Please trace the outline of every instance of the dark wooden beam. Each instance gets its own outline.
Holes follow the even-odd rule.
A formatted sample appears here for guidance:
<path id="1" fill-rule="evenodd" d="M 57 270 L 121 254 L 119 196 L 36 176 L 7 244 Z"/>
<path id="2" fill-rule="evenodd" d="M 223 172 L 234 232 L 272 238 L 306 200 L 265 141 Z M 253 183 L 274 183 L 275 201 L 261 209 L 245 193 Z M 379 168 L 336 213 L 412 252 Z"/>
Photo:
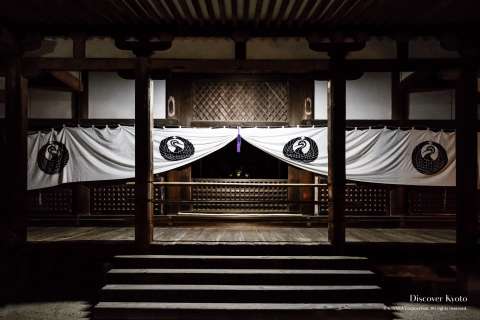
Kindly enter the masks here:
<path id="1" fill-rule="evenodd" d="M 144 57 L 138 57 L 136 69 L 135 92 L 135 125 L 136 129 L 135 140 L 135 240 L 137 248 L 142 251 L 147 251 L 153 239 L 153 160 L 152 127 L 153 123 L 150 97 L 151 83 L 148 72 L 148 58 Z"/>
<path id="2" fill-rule="evenodd" d="M 289 1 L 287 0 L 279 0 L 281 1 L 279 11 L 277 16 L 275 20 L 275 24 L 278 25 L 282 23 L 283 19 L 284 18 L 286 13 L 286 9 L 289 3 Z"/>
<path id="3" fill-rule="evenodd" d="M 246 42 L 244 41 L 240 42 L 235 42 L 235 59 L 243 61 L 246 60 L 247 50 Z"/>
<path id="4" fill-rule="evenodd" d="M 205 2 L 209 19 L 208 21 L 212 24 L 215 24 L 216 20 L 215 12 L 214 11 L 213 7 L 212 0 L 205 0 Z"/>
<path id="5" fill-rule="evenodd" d="M 27 116 L 28 94 L 28 81 L 22 75 L 21 57 L 8 57 L 5 82 L 6 102 L 6 131 L 8 156 L 6 158 L 6 163 L 8 170 L 6 170 L 7 180 L 9 184 L 5 191 L 8 201 L 7 213 L 11 234 L 15 236 L 14 242 L 22 243 L 27 240 L 26 208 L 27 174 Z"/>
<path id="6" fill-rule="evenodd" d="M 291 26 L 293 23 L 298 13 L 298 11 L 303 1 L 295 1 L 291 9 L 286 22 L 288 26 Z"/>
<path id="7" fill-rule="evenodd" d="M 152 55 L 156 51 L 162 51 L 170 49 L 172 45 L 173 37 L 171 34 L 165 33 L 160 38 L 155 40 L 151 37 L 147 35 L 133 39 L 128 39 L 125 37 L 119 37 L 115 38 L 115 46 L 122 50 L 126 50 L 131 51 L 137 56 L 148 56 Z"/>
<path id="8" fill-rule="evenodd" d="M 261 13 L 263 5 L 264 0 L 257 0 L 256 6 L 255 8 L 254 21 L 254 25 L 256 29 L 260 23 L 261 17 Z"/>
<path id="9" fill-rule="evenodd" d="M 86 56 L 86 42 L 87 38 L 85 34 L 76 34 L 72 36 L 73 42 L 73 57 L 76 58 L 85 58 Z"/>
<path id="10" fill-rule="evenodd" d="M 77 92 L 81 92 L 84 90 L 83 85 L 81 79 L 80 79 L 76 77 L 71 73 L 67 71 L 50 71 L 50 73 L 53 77 L 61 82 L 67 86 L 72 91 Z"/>
<path id="11" fill-rule="evenodd" d="M 250 0 L 244 0 L 243 15 L 243 22 L 246 26 L 248 24 L 249 16 Z"/>
<path id="12" fill-rule="evenodd" d="M 317 2 L 316 0 L 308 0 L 305 6 L 297 20 L 297 24 L 299 27 L 304 25 L 307 21 L 307 17 L 311 12 L 314 6 Z"/>
<path id="13" fill-rule="evenodd" d="M 226 0 L 219 0 L 219 4 L 220 16 L 220 20 L 222 24 L 225 24 L 227 20 L 226 5 Z"/>
<path id="14" fill-rule="evenodd" d="M 193 8 L 197 17 L 198 21 L 200 25 L 204 25 L 206 23 L 205 18 L 203 15 L 200 5 L 199 0 L 192 0 L 192 2 Z"/>
<path id="15" fill-rule="evenodd" d="M 346 81 L 342 74 L 343 66 L 341 57 L 334 57 L 332 63 L 332 68 L 335 72 L 329 83 L 328 102 L 328 192 L 329 196 L 328 209 L 328 236 L 329 240 L 337 252 L 343 252 L 345 241 L 345 200 L 346 162 L 345 158 L 346 100 Z"/>
<path id="16" fill-rule="evenodd" d="M 89 108 L 88 101 L 89 96 L 88 71 L 80 71 L 80 79 L 75 77 L 75 80 L 78 80 L 78 87 L 83 89 L 72 92 L 72 120 L 79 124 L 81 120 L 88 119 Z M 83 215 L 89 215 L 91 212 L 91 189 L 87 184 L 81 183 L 76 183 L 72 185 L 72 214 L 78 219 Z M 77 34 L 73 36 L 74 48 L 73 53 L 74 58 L 78 58 L 81 59 L 86 57 L 86 36 L 83 34 Z M 53 71 L 53 73 L 57 73 L 61 71 Z M 68 72 L 69 75 L 72 75 Z"/>
<path id="17" fill-rule="evenodd" d="M 456 221 L 457 225 L 456 232 L 457 258 L 457 278 L 460 288 L 468 293 L 471 288 L 471 277 L 475 267 L 476 255 L 477 250 L 476 246 L 477 242 L 478 229 L 477 197 L 478 199 L 477 186 L 478 169 L 477 164 L 477 134 L 476 130 L 477 114 L 477 71 L 478 65 L 466 60 L 465 66 L 462 69 L 459 77 L 455 94 L 456 104 L 455 112 L 456 132 L 456 179 L 457 209 Z"/>
<path id="18" fill-rule="evenodd" d="M 409 41 L 407 40 L 397 40 L 396 42 L 396 46 L 397 58 L 401 61 L 407 61 L 409 57 Z"/>
<path id="19" fill-rule="evenodd" d="M 46 129 L 57 128 L 61 129 L 64 125 L 67 126 L 75 126 L 79 125 L 83 127 L 103 127 L 107 126 L 112 127 L 119 125 L 130 126 L 135 126 L 135 119 L 81 119 L 77 120 L 71 119 L 29 119 L 28 124 L 28 130 L 41 130 Z M 165 126 L 178 126 L 179 124 L 176 120 L 168 119 L 154 119 L 154 126 L 158 128 Z"/>
<path id="20" fill-rule="evenodd" d="M 188 23 L 190 25 L 194 23 L 194 19 L 185 0 L 179 0 L 178 3 L 179 3 L 182 10 Z"/>
<path id="21" fill-rule="evenodd" d="M 247 60 L 243 61 L 229 60 L 203 60 L 181 59 L 151 59 L 151 69 L 169 70 L 180 73 L 204 73 L 208 74 L 217 73 L 249 73 L 254 74 L 273 73 L 298 74 L 329 70 L 329 60 Z M 54 70 L 73 71 L 77 70 L 94 71 L 110 71 L 135 70 L 135 59 L 97 58 L 76 59 L 72 58 L 24 58 L 24 71 L 43 69 L 44 70 Z M 430 71 L 434 69 L 441 69 L 458 68 L 460 64 L 460 59 L 410 59 L 404 63 L 396 59 L 362 59 L 345 61 L 345 69 L 354 70 L 365 72 L 416 71 Z"/>
<path id="22" fill-rule="evenodd" d="M 274 8 L 277 1 L 278 0 L 269 0 L 269 1 L 266 14 L 264 23 L 262 24 L 265 25 L 267 27 L 272 23 L 273 19 Z"/>
<path id="23" fill-rule="evenodd" d="M 173 16 L 174 19 L 173 20 L 178 24 L 182 25 L 185 21 L 182 17 L 181 14 L 177 8 L 173 1 L 166 1 L 164 2 Z"/>
<path id="24" fill-rule="evenodd" d="M 239 18 L 238 11 L 238 4 L 237 0 L 232 0 L 232 20 L 233 26 L 236 26 L 238 22 Z"/>
<path id="25" fill-rule="evenodd" d="M 408 123 L 409 111 L 409 100 L 408 93 L 403 90 L 400 84 L 401 80 L 401 74 L 398 70 L 391 72 L 391 104 L 392 120 L 398 121 L 403 128 Z M 404 186 L 393 186 L 389 191 L 390 209 L 389 214 L 395 216 L 408 214 L 409 209 L 408 202 L 408 189 Z"/>

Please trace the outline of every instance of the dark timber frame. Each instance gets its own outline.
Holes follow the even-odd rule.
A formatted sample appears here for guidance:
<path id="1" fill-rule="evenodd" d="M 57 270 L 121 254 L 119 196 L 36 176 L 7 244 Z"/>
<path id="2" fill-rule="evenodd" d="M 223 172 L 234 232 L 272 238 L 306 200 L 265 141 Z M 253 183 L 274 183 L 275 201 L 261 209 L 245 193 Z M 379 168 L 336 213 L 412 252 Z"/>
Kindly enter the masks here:
<path id="1" fill-rule="evenodd" d="M 345 241 L 344 195 L 345 177 L 345 130 L 347 122 L 345 118 L 345 85 L 350 73 L 394 71 L 392 89 L 395 93 L 392 123 L 402 126 L 416 123 L 407 119 L 405 98 L 398 83 L 400 71 L 429 71 L 450 68 L 461 68 L 460 76 L 456 83 L 456 118 L 455 122 L 457 150 L 457 189 L 458 193 L 457 230 L 458 261 L 462 277 L 468 274 L 469 259 L 476 246 L 476 236 L 478 220 L 475 209 L 477 168 L 475 163 L 477 149 L 476 134 L 478 124 L 476 110 L 478 99 L 476 83 L 478 71 L 478 54 L 457 59 L 409 59 L 405 55 L 405 44 L 400 51 L 399 59 L 371 60 L 346 60 L 345 56 L 348 51 L 361 49 L 361 45 L 340 42 L 322 43 L 310 43 L 311 49 L 329 52 L 331 59 L 323 60 L 245 60 L 246 54 L 239 44 L 236 60 L 169 60 L 148 58 L 154 50 L 169 49 L 171 40 L 159 41 L 152 44 L 145 39 L 132 43 L 118 38 L 117 44 L 123 49 L 132 50 L 138 57 L 133 59 L 91 59 L 84 56 L 84 43 L 76 39 L 75 58 L 22 58 L 22 51 L 13 51 L 0 61 L 0 74 L 6 74 L 6 89 L 1 98 L 6 101 L 7 119 L 7 142 L 13 154 L 9 159 L 8 180 L 12 182 L 9 192 L 9 208 L 10 226 L 20 242 L 26 241 L 25 201 L 26 183 L 27 80 L 25 76 L 42 70 L 51 71 L 133 71 L 135 76 L 136 172 L 136 229 L 135 240 L 140 250 L 147 250 L 152 240 L 153 229 L 152 216 L 152 144 L 151 129 L 153 125 L 150 101 L 150 76 L 154 71 L 197 74 L 230 73 L 255 75 L 262 74 L 309 74 L 314 78 L 320 73 L 330 80 L 330 93 L 328 114 L 329 138 L 329 238 L 334 247 L 341 252 Z M 76 122 L 81 123 L 84 114 L 88 114 L 88 105 L 79 97 Z M 390 121 L 380 121 L 386 124 Z"/>

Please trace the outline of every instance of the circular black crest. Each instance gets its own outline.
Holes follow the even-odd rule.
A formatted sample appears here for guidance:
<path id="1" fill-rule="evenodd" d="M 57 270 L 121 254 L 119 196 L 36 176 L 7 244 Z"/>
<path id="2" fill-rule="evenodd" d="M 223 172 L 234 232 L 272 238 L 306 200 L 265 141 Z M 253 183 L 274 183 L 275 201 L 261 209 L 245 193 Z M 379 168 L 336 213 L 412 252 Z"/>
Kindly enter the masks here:
<path id="1" fill-rule="evenodd" d="M 293 139 L 286 143 L 283 149 L 283 154 L 287 157 L 293 160 L 302 162 L 307 163 L 311 162 L 317 159 L 318 155 L 318 149 L 317 145 L 314 140 L 308 137 L 298 137 Z"/>
<path id="2" fill-rule="evenodd" d="M 424 141 L 416 146 L 413 151 L 412 156 L 412 162 L 415 168 L 421 173 L 427 175 L 432 175 L 437 173 L 445 167 L 448 162 L 447 154 L 444 148 L 439 144 L 435 142 L 429 141 Z"/>
<path id="3" fill-rule="evenodd" d="M 172 136 L 162 140 L 160 143 L 159 150 L 162 156 L 167 160 L 171 161 L 175 161 L 182 160 L 188 158 L 194 154 L 194 147 L 192 143 L 184 138 L 180 137 Z"/>
<path id="4" fill-rule="evenodd" d="M 47 174 L 51 175 L 59 173 L 66 165 L 69 159 L 69 153 L 66 147 L 62 142 L 52 141 L 47 143 L 42 147 L 40 149 L 37 156 L 37 164 L 39 168 Z"/>

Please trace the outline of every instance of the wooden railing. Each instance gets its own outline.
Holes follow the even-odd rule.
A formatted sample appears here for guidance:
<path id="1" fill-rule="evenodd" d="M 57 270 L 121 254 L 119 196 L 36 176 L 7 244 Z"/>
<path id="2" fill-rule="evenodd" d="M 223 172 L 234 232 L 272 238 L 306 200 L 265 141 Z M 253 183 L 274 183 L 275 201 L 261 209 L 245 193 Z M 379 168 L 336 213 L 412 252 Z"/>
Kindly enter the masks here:
<path id="1" fill-rule="evenodd" d="M 154 214 L 159 215 L 166 213 L 165 206 L 182 204 L 189 207 L 193 211 L 223 211 L 227 212 L 239 209 L 246 211 L 275 212 L 288 211 L 290 204 L 310 204 L 316 206 L 315 214 L 326 215 L 328 208 L 328 189 L 326 184 L 288 183 L 284 180 L 251 180 L 247 181 L 239 179 L 208 179 L 208 181 L 195 180 L 191 182 L 155 182 L 155 198 Z M 90 212 L 91 216 L 102 215 L 112 216 L 119 215 L 133 215 L 135 211 L 134 199 L 135 195 L 135 187 L 133 182 L 99 182 L 87 184 L 90 189 Z M 390 196 L 391 186 L 367 184 L 350 184 L 346 184 L 346 214 L 362 216 L 388 216 L 390 211 Z M 408 210 L 405 214 L 413 215 L 454 214 L 456 197 L 454 188 L 426 187 L 408 187 Z M 72 214 L 72 185 L 64 185 L 53 188 L 29 192 L 29 210 L 31 215 L 43 215 L 58 216 Z M 315 199 L 306 201 L 298 200 L 288 200 L 288 188 L 313 188 L 317 190 Z M 166 194 L 171 187 L 182 187 L 191 189 L 191 199 L 169 200 Z"/>

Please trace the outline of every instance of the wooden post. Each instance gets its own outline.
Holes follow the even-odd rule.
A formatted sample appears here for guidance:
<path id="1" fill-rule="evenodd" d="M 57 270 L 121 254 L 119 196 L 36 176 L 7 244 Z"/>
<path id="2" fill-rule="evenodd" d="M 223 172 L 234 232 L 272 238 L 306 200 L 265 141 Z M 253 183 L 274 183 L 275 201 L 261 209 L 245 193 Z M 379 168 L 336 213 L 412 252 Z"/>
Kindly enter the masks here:
<path id="1" fill-rule="evenodd" d="M 171 201 L 192 200 L 192 186 L 170 186 L 166 188 L 166 200 Z M 192 182 L 192 166 L 190 165 L 171 170 L 166 173 L 166 181 L 177 182 Z M 188 204 L 170 203 L 169 205 L 167 202 L 166 211 L 167 214 L 177 214 L 182 211 L 192 211 L 192 205 Z"/>
<path id="2" fill-rule="evenodd" d="M 401 80 L 399 71 L 393 71 L 391 74 L 391 102 L 392 120 L 400 120 L 401 125 L 408 120 L 409 103 L 408 98 L 408 94 L 402 89 L 400 84 Z M 408 191 L 406 186 L 394 186 L 390 191 L 390 215 L 406 215 L 408 212 Z M 401 57 L 400 52 L 397 57 Z"/>
<path id="3" fill-rule="evenodd" d="M 83 91 L 79 92 L 72 92 L 72 118 L 79 124 L 81 120 L 88 119 L 89 106 L 88 103 L 88 71 L 82 71 L 80 74 L 80 78 L 82 82 Z M 75 183 L 72 187 L 72 212 L 75 216 L 86 215 L 90 215 L 90 206 L 91 202 L 90 195 L 90 188 L 88 185 L 81 183 Z M 73 54 L 74 58 L 86 58 L 86 36 L 82 34 L 73 35 Z"/>
<path id="4" fill-rule="evenodd" d="M 7 180 L 9 184 L 7 191 L 9 224 L 12 234 L 19 243 L 26 242 L 27 236 L 26 201 L 27 179 L 27 122 L 28 88 L 28 82 L 22 75 L 21 57 L 12 57 L 8 58 L 5 81 L 6 95 L 6 107 L 7 147 L 8 153 L 6 154 L 7 174 Z"/>
<path id="5" fill-rule="evenodd" d="M 135 86 L 135 182 L 136 189 L 135 192 L 135 206 L 136 210 L 135 217 L 135 241 L 138 249 L 142 251 L 147 251 L 153 238 L 153 169 L 152 130 L 153 124 L 151 104 L 150 98 L 151 84 L 148 67 L 149 59 L 144 56 L 137 57 Z"/>
<path id="6" fill-rule="evenodd" d="M 456 181 L 457 201 L 456 224 L 457 266 L 457 278 L 459 287 L 467 292 L 469 291 L 470 278 L 476 257 L 476 238 L 478 221 L 477 206 L 477 134 L 476 130 L 477 118 L 477 65 L 467 63 L 462 69 L 458 80 L 455 94 L 456 104 L 455 114 L 456 132 Z"/>
<path id="7" fill-rule="evenodd" d="M 328 209 L 328 239 L 334 247 L 337 252 L 343 252 L 345 241 L 345 182 L 346 178 L 345 159 L 345 148 L 346 106 L 346 81 L 342 71 L 343 56 L 331 55 L 331 69 L 332 75 L 329 84 L 328 125 L 328 194 L 329 198 Z"/>

